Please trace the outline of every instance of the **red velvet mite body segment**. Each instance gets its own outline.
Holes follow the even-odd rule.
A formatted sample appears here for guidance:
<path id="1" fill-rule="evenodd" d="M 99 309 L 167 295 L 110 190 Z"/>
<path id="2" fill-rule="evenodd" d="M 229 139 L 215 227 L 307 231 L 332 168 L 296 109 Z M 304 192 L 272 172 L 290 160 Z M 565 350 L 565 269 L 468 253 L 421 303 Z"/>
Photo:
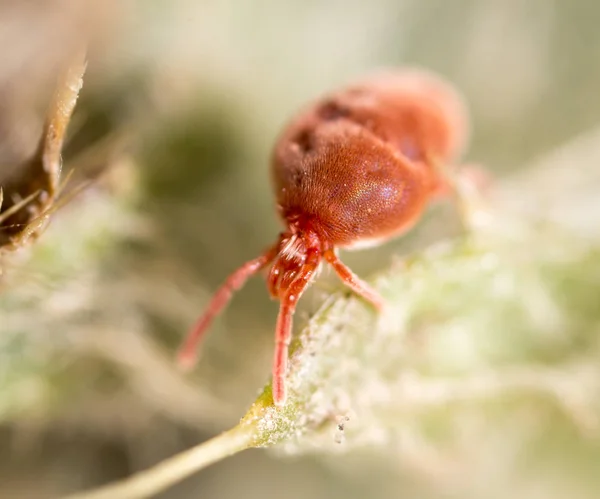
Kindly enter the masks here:
<path id="1" fill-rule="evenodd" d="M 185 365 L 193 365 L 199 341 L 213 319 L 227 303 L 233 291 L 241 287 L 247 278 L 270 265 L 267 282 L 271 296 L 281 302 L 276 325 L 272 388 L 274 403 L 280 407 L 286 400 L 285 378 L 293 315 L 299 298 L 315 276 L 323 260 L 331 265 L 346 285 L 380 310 L 383 304 L 379 295 L 342 263 L 337 254 L 337 248 L 351 249 L 376 245 L 406 232 L 416 223 L 430 202 L 449 191 L 438 166 L 453 166 L 467 141 L 467 115 L 460 96 L 450 85 L 432 74 L 417 70 L 392 70 L 373 75 L 328 95 L 305 109 L 285 128 L 274 149 L 271 171 L 278 211 L 285 226 L 276 243 L 262 255 L 237 269 L 216 292 L 205 313 L 191 331 L 180 353 L 180 362 Z"/>

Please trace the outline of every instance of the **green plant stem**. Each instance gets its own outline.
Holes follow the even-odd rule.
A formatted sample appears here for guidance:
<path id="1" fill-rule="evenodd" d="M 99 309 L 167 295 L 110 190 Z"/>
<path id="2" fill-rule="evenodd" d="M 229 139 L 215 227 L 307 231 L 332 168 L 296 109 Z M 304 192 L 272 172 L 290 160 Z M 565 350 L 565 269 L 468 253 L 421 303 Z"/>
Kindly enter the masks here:
<path id="1" fill-rule="evenodd" d="M 73 494 L 62 499 L 139 499 L 151 497 L 156 494 L 190 476 L 196 472 L 224 458 L 252 447 L 254 440 L 254 435 L 252 427 L 239 425 L 199 445 L 165 460 L 157 465 L 123 480 L 92 490 Z"/>

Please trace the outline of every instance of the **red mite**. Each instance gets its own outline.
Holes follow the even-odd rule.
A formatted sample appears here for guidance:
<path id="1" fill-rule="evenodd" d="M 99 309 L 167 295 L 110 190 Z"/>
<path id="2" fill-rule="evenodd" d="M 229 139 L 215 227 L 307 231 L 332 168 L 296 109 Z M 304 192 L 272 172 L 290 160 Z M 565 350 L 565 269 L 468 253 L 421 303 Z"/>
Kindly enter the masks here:
<path id="1" fill-rule="evenodd" d="M 432 74 L 419 70 L 388 70 L 375 74 L 327 96 L 303 110 L 286 128 L 274 148 L 271 170 L 278 211 L 286 228 L 275 244 L 258 257 L 249 261 L 233 272 L 216 292 L 203 315 L 192 329 L 179 354 L 180 364 L 189 367 L 195 363 L 197 346 L 204 332 L 228 302 L 233 292 L 241 287 L 250 276 L 269 266 L 267 282 L 270 295 L 281 303 L 276 325 L 272 387 L 273 401 L 279 407 L 286 402 L 285 374 L 292 331 L 292 319 L 298 300 L 317 273 L 323 260 L 330 264 L 345 284 L 380 311 L 384 303 L 378 293 L 354 274 L 338 257 L 337 249 L 356 249 L 377 245 L 404 233 L 414 225 L 431 201 L 450 191 L 437 165 L 452 165 L 462 151 L 467 139 L 467 115 L 460 96 L 450 85 Z"/>

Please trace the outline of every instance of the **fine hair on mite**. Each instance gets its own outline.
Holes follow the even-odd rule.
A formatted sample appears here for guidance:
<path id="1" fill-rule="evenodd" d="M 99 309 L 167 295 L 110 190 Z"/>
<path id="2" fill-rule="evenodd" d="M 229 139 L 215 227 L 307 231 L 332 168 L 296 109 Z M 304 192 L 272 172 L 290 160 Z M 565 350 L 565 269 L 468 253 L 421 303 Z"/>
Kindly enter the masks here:
<path id="1" fill-rule="evenodd" d="M 274 405 L 285 405 L 287 394 L 285 380 L 293 317 L 297 302 L 324 262 L 331 265 L 344 284 L 380 311 L 384 302 L 377 292 L 352 272 L 339 258 L 338 249 L 358 249 L 381 244 L 405 233 L 418 221 L 430 203 L 452 192 L 443 169 L 455 168 L 469 138 L 468 114 L 462 98 L 452 85 L 439 76 L 420 68 L 383 69 L 329 93 L 304 108 L 285 127 L 274 147 L 271 163 L 271 177 L 278 213 L 284 226 L 275 243 L 257 257 L 245 263 L 231 274 L 214 294 L 205 311 L 190 331 L 179 353 L 179 363 L 187 369 L 195 365 L 198 345 L 213 320 L 226 305 L 235 291 L 241 288 L 249 277 L 268 268 L 266 281 L 270 295 L 280 303 L 275 330 L 275 348 L 272 372 L 272 390 Z"/>

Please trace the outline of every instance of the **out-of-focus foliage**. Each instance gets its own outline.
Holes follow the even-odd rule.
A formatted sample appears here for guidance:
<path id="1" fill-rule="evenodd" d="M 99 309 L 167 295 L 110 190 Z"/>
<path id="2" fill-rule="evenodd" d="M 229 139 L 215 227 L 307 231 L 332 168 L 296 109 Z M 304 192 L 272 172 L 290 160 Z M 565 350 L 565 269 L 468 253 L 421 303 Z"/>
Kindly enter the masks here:
<path id="1" fill-rule="evenodd" d="M 458 224 L 451 208 L 435 208 L 410 236 L 377 249 L 342 256 L 361 276 L 393 266 L 396 291 L 389 295 L 405 313 L 396 317 L 399 334 L 354 355 L 353 341 L 376 320 L 355 299 L 331 299 L 309 324 L 349 328 L 347 340 L 336 346 L 358 365 L 380 349 L 399 354 L 412 375 L 398 380 L 397 389 L 420 387 L 405 414 L 394 392 L 373 388 L 369 404 L 359 404 L 354 392 L 331 401 L 331 425 L 348 415 L 346 443 L 337 444 L 334 426 L 294 443 L 294 450 L 314 450 L 321 457 L 289 460 L 257 453 L 230 460 L 165 493 L 165 497 L 263 497 L 285 487 L 287 497 L 440 497 L 437 485 L 462 497 L 597 497 L 600 488 L 590 468 L 597 459 L 595 360 L 597 353 L 598 227 L 596 145 L 593 134 L 552 156 L 553 168 L 544 168 L 546 154 L 598 124 L 600 71 L 595 64 L 600 9 L 595 2 L 416 1 L 261 1 L 45 2 L 16 0 L 0 6 L 0 42 L 11 49 L 0 65 L 0 186 L 36 147 L 56 72 L 82 32 L 92 35 L 88 73 L 64 153 L 66 168 L 75 168 L 73 183 L 97 177 L 96 185 L 60 211 L 35 247 L 4 259 L 0 301 L 0 446 L 1 497 L 52 497 L 130 474 L 235 424 L 264 384 L 270 368 L 275 308 L 259 279 L 249 284 L 211 331 L 196 373 L 186 379 L 172 368 L 172 352 L 216 285 L 236 266 L 258 253 L 279 231 L 268 184 L 268 154 L 278 129 L 303 102 L 367 70 L 386 65 L 417 64 L 441 73 L 462 88 L 473 111 L 473 145 L 467 160 L 485 164 L 503 186 L 501 208 L 562 227 L 540 227 L 511 241 L 480 239 L 437 254 L 426 250 L 433 242 L 457 234 Z M 304 300 L 299 325 L 340 285 L 324 276 Z M 467 399 L 416 409 L 422 394 L 438 395 L 454 388 Z M 332 389 L 362 378 L 346 368 L 330 379 Z M 372 418 L 377 394 L 400 410 Z M 336 335 L 323 335 L 318 355 L 330 355 Z M 400 263 L 410 250 L 409 269 Z M 509 171 L 519 175 L 504 183 Z"/>
<path id="2" fill-rule="evenodd" d="M 373 282 L 386 299 L 388 308 L 379 317 L 368 304 L 352 296 L 332 296 L 308 323 L 293 345 L 287 380 L 290 391 L 285 407 L 274 408 L 269 385 L 234 429 L 188 453 L 183 454 L 125 484 L 114 486 L 76 499 L 142 498 L 177 481 L 171 476 L 187 476 L 190 471 L 246 448 L 280 446 L 285 453 L 326 455 L 377 449 L 393 461 L 401 460 L 415 472 L 434 479 L 431 490 L 440 494 L 450 486 L 488 497 L 503 497 L 506 489 L 500 488 L 498 496 L 486 492 L 490 482 L 502 485 L 503 476 L 517 476 L 524 463 L 538 465 L 549 477 L 538 485 L 547 497 L 557 497 L 584 484 L 596 491 L 596 464 L 600 451 L 600 369 L 597 364 L 599 343 L 594 333 L 600 329 L 600 311 L 595 300 L 600 286 L 600 247 L 559 226 L 492 217 L 486 228 L 431 248 L 390 268 Z M 587 456 L 581 460 L 550 453 L 542 459 L 538 457 L 549 444 L 561 447 L 563 438 L 568 438 L 571 451 Z"/>

